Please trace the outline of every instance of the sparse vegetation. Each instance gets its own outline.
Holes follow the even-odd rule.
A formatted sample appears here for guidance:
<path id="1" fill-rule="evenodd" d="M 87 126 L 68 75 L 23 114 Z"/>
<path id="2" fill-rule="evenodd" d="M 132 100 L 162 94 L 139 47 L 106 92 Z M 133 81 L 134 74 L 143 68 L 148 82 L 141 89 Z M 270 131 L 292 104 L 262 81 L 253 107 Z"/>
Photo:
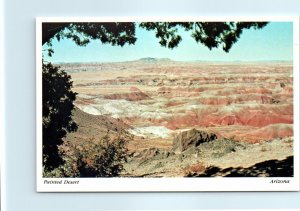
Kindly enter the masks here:
<path id="1" fill-rule="evenodd" d="M 133 137 L 122 131 L 116 135 L 108 134 L 103 137 L 99 139 L 92 138 L 88 140 L 83 143 L 71 142 L 73 141 L 65 142 L 60 148 L 60 154 L 64 161 L 64 165 L 59 166 L 58 168 L 52 171 L 48 172 L 44 170 L 44 177 L 109 177 L 118 176 L 123 169 L 123 165 L 126 161 L 127 154 L 127 150 L 126 143 Z"/>

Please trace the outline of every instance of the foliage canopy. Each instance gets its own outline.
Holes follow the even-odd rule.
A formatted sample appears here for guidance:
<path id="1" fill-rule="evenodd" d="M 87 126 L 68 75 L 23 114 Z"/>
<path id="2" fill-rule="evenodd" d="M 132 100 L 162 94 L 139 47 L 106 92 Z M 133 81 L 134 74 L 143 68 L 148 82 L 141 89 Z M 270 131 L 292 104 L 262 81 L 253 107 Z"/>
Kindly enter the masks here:
<path id="1" fill-rule="evenodd" d="M 186 31 L 190 32 L 195 41 L 211 49 L 220 47 L 220 45 L 225 52 L 229 52 L 234 43 L 236 43 L 245 29 L 260 29 L 266 26 L 268 22 L 144 22 L 140 23 L 128 22 L 88 22 L 64 23 L 61 22 L 57 23 L 43 23 L 43 33 L 42 40 L 43 46 L 46 42 L 50 46 L 54 38 L 60 40 L 65 38 L 73 40 L 78 46 L 85 46 L 92 40 L 99 40 L 101 43 L 122 46 L 126 44 L 133 44 L 137 41 L 136 32 L 136 28 L 139 27 L 143 28 L 149 31 L 155 31 L 155 35 L 158 39 L 160 44 L 164 47 L 171 48 L 171 49 L 178 46 L 182 39 L 181 35 L 178 33 L 178 29 L 182 28 Z M 49 53 L 53 53 L 51 47 Z"/>
<path id="2" fill-rule="evenodd" d="M 42 67 L 42 102 L 43 140 L 43 164 L 46 170 L 51 170 L 57 167 L 63 163 L 62 159 L 58 152 L 58 146 L 64 143 L 62 139 L 66 136 L 67 132 L 71 132 L 76 131 L 77 127 L 76 123 L 71 119 L 72 111 L 74 107 L 73 101 L 75 100 L 76 94 L 71 89 L 72 85 L 71 78 L 66 72 L 62 70 L 58 67 L 54 66 L 50 63 L 43 62 Z"/>

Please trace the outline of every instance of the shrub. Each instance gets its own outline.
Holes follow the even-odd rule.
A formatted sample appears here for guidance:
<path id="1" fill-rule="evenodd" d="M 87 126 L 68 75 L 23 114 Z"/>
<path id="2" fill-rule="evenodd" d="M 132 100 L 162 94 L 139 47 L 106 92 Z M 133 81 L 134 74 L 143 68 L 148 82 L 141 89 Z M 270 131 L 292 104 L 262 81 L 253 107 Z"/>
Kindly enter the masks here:
<path id="1" fill-rule="evenodd" d="M 53 177 L 111 177 L 118 176 L 123 169 L 123 165 L 126 161 L 127 152 L 126 143 L 133 137 L 129 135 L 124 131 L 123 131 L 115 135 L 108 134 L 101 138 L 97 140 L 95 138 L 91 138 L 83 142 L 65 142 L 60 148 L 60 152 L 62 155 L 65 164 L 50 172 L 44 172 L 44 176 Z"/>

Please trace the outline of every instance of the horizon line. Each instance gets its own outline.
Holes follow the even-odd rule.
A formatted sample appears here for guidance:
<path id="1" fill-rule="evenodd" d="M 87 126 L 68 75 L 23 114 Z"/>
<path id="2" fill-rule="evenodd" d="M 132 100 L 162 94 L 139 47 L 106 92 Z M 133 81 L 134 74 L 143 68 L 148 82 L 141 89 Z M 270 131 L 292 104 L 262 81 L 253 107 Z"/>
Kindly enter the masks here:
<path id="1" fill-rule="evenodd" d="M 262 62 L 285 62 L 283 63 L 289 62 L 293 63 L 294 60 L 288 59 L 284 59 L 280 60 L 276 59 L 272 60 L 174 60 L 169 58 L 161 57 L 143 57 L 143 58 L 131 60 L 110 61 L 82 61 L 64 62 L 63 61 L 57 62 L 51 62 L 54 64 L 62 64 L 89 63 L 117 63 L 134 62 L 141 61 L 144 59 L 153 59 L 159 61 L 163 60 L 167 60 L 171 62 L 185 62 L 189 63 L 196 62 L 202 63 L 201 62 L 205 63 L 206 62 L 227 63 L 236 63 L 243 62 L 247 63 Z"/>

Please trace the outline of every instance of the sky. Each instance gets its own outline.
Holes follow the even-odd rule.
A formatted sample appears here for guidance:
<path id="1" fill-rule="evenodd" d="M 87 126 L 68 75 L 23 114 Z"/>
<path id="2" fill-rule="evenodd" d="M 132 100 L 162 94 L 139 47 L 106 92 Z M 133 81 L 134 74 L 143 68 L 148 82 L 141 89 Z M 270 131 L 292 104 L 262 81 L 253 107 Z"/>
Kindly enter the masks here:
<path id="1" fill-rule="evenodd" d="M 293 57 L 293 26 L 292 22 L 270 22 L 267 26 L 259 30 L 249 29 L 251 30 L 244 30 L 239 40 L 233 46 L 228 53 L 224 52 L 221 48 L 209 50 L 208 48 L 196 42 L 190 35 L 191 32 L 186 32 L 180 29 L 179 34 L 183 37 L 177 48 L 171 49 L 165 48 L 160 45 L 153 31 L 147 31 L 137 27 L 136 32 L 137 42 L 133 45 L 126 45 L 122 47 L 118 46 L 112 46 L 108 44 L 101 44 L 100 41 L 91 41 L 86 47 L 78 46 L 72 41 L 68 39 L 64 39 L 60 41 L 55 40 L 52 42 L 54 53 L 52 57 L 48 57 L 45 52 L 44 59 L 55 63 L 88 62 L 109 62 L 130 61 L 148 57 L 159 58 L 168 58 L 177 61 L 193 61 L 197 60 L 206 61 L 264 61 L 281 60 L 292 61 Z M 48 48 L 44 44 L 43 49 Z"/>

